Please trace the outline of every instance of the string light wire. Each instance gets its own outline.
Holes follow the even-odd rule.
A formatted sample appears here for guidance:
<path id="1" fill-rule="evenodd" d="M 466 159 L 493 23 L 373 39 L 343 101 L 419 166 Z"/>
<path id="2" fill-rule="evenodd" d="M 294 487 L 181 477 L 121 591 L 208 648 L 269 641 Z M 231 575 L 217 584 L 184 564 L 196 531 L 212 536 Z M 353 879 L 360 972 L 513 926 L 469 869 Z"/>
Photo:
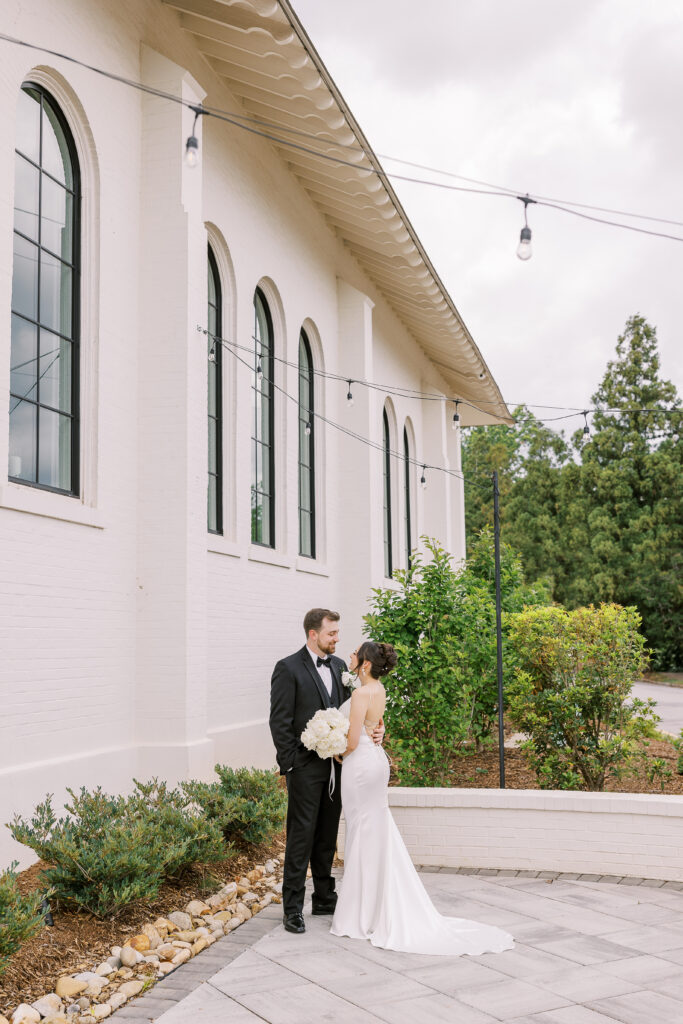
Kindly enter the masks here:
<path id="1" fill-rule="evenodd" d="M 308 415 L 375 450 L 386 453 L 386 447 L 380 442 L 376 442 L 330 419 L 317 411 L 311 410 Z M 422 467 L 423 471 L 427 469 L 442 473 L 463 481 L 466 479 L 462 472 L 424 463 L 420 460 L 410 457 L 406 458 L 405 453 L 394 451 L 390 449 L 388 453 L 390 456 L 412 465 Z M 244 348 L 244 346 L 232 346 L 230 342 L 212 334 L 198 325 L 197 331 L 209 336 L 225 350 L 229 352 L 236 361 L 248 369 L 250 373 L 254 372 L 253 366 L 245 359 L 239 355 L 235 348 Z M 298 397 L 292 395 L 284 388 L 264 374 L 261 379 L 267 383 L 277 392 L 298 407 L 300 403 Z"/>
<path id="2" fill-rule="evenodd" d="M 506 187 L 470 187 L 388 172 L 374 164 L 372 155 L 361 147 L 353 147 L 371 163 L 370 167 L 283 138 L 282 133 L 317 141 L 322 141 L 320 134 L 302 132 L 283 125 L 273 125 L 273 130 L 281 133 L 277 135 L 256 126 L 263 125 L 270 128 L 272 123 L 214 107 L 202 106 L 202 115 L 213 117 L 250 133 L 329 162 L 374 174 L 382 180 L 394 180 L 452 191 L 517 199 L 517 192 Z M 181 97 L 103 69 L 63 53 L 22 40 L 0 32 L 0 39 L 11 44 L 36 50 L 64 60 L 124 85 L 175 103 L 194 111 L 196 107 L 192 102 Z M 589 215 L 571 207 L 577 206 L 598 211 L 603 209 L 582 204 L 534 197 L 537 205 L 554 209 L 595 222 L 669 240 L 683 242 L 683 237 Z M 628 216 L 681 226 L 681 222 L 671 221 L 639 214 L 628 214 L 621 212 L 621 216 Z M 473 180 L 447 172 L 437 172 L 461 180 Z M 331 145 L 343 149 L 352 148 L 344 144 L 327 141 Z M 601 212 L 617 212 L 605 210 Z"/>
<path id="3" fill-rule="evenodd" d="M 457 398 L 389 385 L 365 381 L 320 369 L 313 368 L 313 375 L 325 379 L 344 383 L 348 386 L 347 401 L 353 384 L 394 397 L 436 402 L 455 403 L 466 406 L 485 415 L 492 415 L 480 405 L 499 403 L 483 401 L 479 405 L 462 398 Z M 506 405 L 521 406 L 525 408 L 553 409 L 562 412 L 564 415 L 548 417 L 535 417 L 541 422 L 554 422 L 583 416 L 584 412 L 610 414 L 647 413 L 664 413 L 668 415 L 680 414 L 683 410 L 675 408 L 668 409 L 660 407 L 640 408 L 597 407 L 590 408 L 578 407 L 553 406 L 520 402 L 505 402 Z M 197 330 L 205 334 L 223 346 L 253 354 L 253 348 L 212 334 L 198 324 Z M 272 358 L 277 362 L 291 369 L 298 370 L 298 363 L 272 353 Z M 258 339 L 252 336 L 253 343 L 258 345 Z"/>

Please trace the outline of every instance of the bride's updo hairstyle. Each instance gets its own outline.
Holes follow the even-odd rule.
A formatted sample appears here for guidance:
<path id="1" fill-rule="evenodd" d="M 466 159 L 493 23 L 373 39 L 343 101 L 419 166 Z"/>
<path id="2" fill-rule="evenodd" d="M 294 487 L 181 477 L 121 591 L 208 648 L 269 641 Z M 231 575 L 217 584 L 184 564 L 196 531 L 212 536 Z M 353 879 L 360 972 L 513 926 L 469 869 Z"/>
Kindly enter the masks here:
<path id="1" fill-rule="evenodd" d="M 356 655 L 360 666 L 366 661 L 371 662 L 371 674 L 373 678 L 378 679 L 386 675 L 396 666 L 398 659 L 394 647 L 390 644 L 366 641 L 359 648 Z"/>

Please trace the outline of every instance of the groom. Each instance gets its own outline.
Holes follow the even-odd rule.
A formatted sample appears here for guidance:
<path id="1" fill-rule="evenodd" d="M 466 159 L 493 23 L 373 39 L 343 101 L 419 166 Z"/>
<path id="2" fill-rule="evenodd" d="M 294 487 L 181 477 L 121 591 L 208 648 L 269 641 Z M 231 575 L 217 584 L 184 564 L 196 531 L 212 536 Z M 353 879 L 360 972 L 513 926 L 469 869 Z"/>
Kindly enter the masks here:
<path id="1" fill-rule="evenodd" d="M 315 608 L 306 613 L 303 624 L 307 642 L 302 649 L 277 663 L 272 674 L 270 727 L 281 774 L 285 776 L 288 791 L 287 832 L 283 886 L 284 927 L 290 932 L 301 933 L 305 931 L 303 908 L 307 868 L 310 860 L 314 889 L 312 912 L 319 915 L 334 913 L 337 897 L 331 871 L 335 850 L 341 806 L 341 773 L 339 765 L 305 748 L 300 737 L 310 719 L 320 708 L 339 707 L 346 697 L 340 674 L 347 669 L 345 663 L 334 655 L 339 638 L 339 613 L 323 608 Z M 331 799 L 329 793 L 331 762 L 335 775 L 334 791 Z"/>
<path id="2" fill-rule="evenodd" d="M 304 616 L 306 643 L 300 651 L 278 662 L 272 674 L 270 726 L 281 774 L 285 776 L 288 790 L 287 834 L 283 886 L 284 927 L 294 933 L 304 933 L 303 907 L 307 867 L 310 861 L 314 889 L 311 911 L 316 915 L 333 914 L 337 899 L 332 871 L 341 807 L 341 766 L 306 749 L 299 737 L 314 714 L 322 708 L 339 707 L 347 697 L 341 675 L 346 669 L 345 663 L 334 655 L 339 638 L 339 614 L 328 609 L 313 608 Z M 382 725 L 372 734 L 375 742 L 381 743 L 385 731 Z M 335 782 L 333 796 L 328 795 L 332 763 Z"/>

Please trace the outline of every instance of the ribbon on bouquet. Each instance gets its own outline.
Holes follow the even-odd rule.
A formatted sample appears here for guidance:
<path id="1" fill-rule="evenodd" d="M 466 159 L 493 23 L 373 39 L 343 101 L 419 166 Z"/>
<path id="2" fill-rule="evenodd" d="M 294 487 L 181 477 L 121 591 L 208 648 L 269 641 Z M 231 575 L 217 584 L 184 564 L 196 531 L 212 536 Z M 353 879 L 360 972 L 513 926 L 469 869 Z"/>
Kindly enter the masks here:
<path id="1" fill-rule="evenodd" d="M 334 757 L 331 757 L 330 760 L 331 767 L 329 784 L 328 785 L 328 791 L 329 797 L 332 801 L 336 783 L 335 762 Z"/>

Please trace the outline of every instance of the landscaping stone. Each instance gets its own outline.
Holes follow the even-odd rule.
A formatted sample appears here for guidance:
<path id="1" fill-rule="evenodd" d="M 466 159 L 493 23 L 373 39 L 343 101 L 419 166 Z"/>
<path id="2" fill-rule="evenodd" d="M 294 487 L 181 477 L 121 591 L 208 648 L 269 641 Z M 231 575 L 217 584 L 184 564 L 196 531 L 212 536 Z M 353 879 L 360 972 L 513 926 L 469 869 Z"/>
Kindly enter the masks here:
<path id="1" fill-rule="evenodd" d="M 168 920 L 175 925 L 177 929 L 184 930 L 189 930 L 193 924 L 189 914 L 178 911 L 168 914 Z"/>
<path id="2" fill-rule="evenodd" d="M 197 900 L 193 900 L 186 906 L 185 911 L 188 914 L 193 917 L 198 917 L 210 912 L 210 909 L 208 905 L 202 901 Z"/>
<path id="3" fill-rule="evenodd" d="M 62 1008 L 62 999 L 55 993 L 49 993 L 31 1004 L 34 1009 L 38 1011 L 41 1017 L 46 1017 L 52 1014 L 60 1012 Z"/>
<path id="4" fill-rule="evenodd" d="M 117 991 L 112 994 L 108 1001 L 112 1011 L 116 1010 L 127 1002 L 128 996 L 124 993 Z"/>
<path id="5" fill-rule="evenodd" d="M 182 949 L 179 949 L 176 955 L 172 960 L 172 964 L 177 965 L 184 963 L 190 960 L 192 955 L 190 948 L 186 948 Z"/>
<path id="6" fill-rule="evenodd" d="M 120 986 L 119 991 L 129 997 L 139 994 L 144 987 L 144 982 L 136 980 L 132 980 L 124 983 Z"/>
<path id="7" fill-rule="evenodd" d="M 64 976 L 59 979 L 56 985 L 55 990 L 56 994 L 65 999 L 70 998 L 74 998 L 84 992 L 87 987 L 87 982 L 78 981 L 68 976 Z"/>
<path id="8" fill-rule="evenodd" d="M 141 931 L 149 940 L 150 945 L 150 949 L 154 950 L 161 944 L 162 940 L 160 933 L 154 925 L 144 925 Z"/>
<path id="9" fill-rule="evenodd" d="M 38 1024 L 41 1018 L 40 1012 L 28 1004 L 22 1003 L 15 1010 L 11 1018 L 12 1024 Z"/>
<path id="10" fill-rule="evenodd" d="M 99 965 L 96 969 L 95 973 L 104 977 L 108 977 L 115 972 L 116 968 L 110 963 L 105 961 Z"/>
<path id="11" fill-rule="evenodd" d="M 106 1003 L 96 1005 L 91 1008 L 91 1013 L 97 1022 L 110 1016 L 112 1012 L 112 1008 L 110 1004 Z"/>
<path id="12" fill-rule="evenodd" d="M 137 962 L 137 952 L 131 945 L 127 945 L 122 948 L 120 956 L 122 965 L 125 967 L 130 968 L 134 966 Z"/>
<path id="13" fill-rule="evenodd" d="M 124 950 L 128 946 L 142 953 L 147 952 L 151 947 L 150 939 L 145 933 L 134 936 L 127 941 L 124 946 Z"/>

